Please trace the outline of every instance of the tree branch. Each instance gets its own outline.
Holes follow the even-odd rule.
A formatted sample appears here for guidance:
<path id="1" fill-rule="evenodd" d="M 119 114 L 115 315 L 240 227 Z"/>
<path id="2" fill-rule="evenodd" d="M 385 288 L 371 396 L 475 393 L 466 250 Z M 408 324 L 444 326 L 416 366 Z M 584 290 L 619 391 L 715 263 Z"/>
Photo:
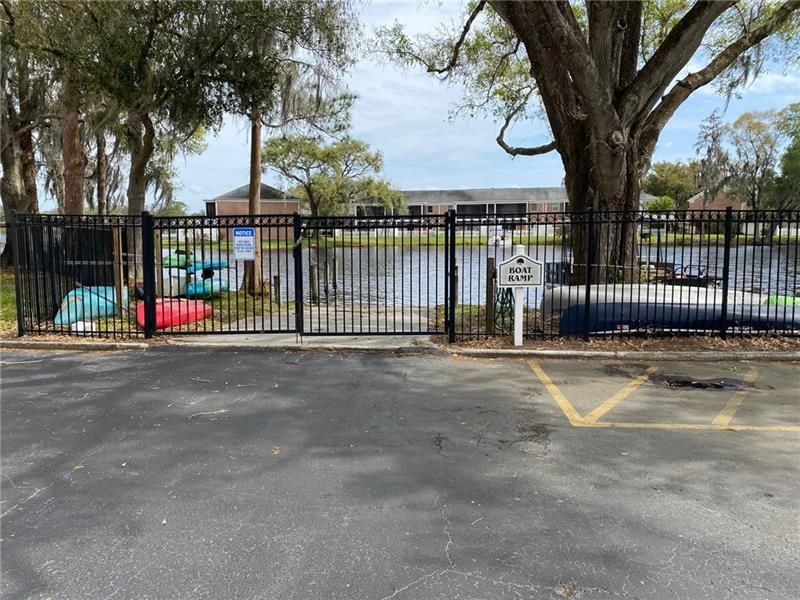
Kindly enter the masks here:
<path id="1" fill-rule="evenodd" d="M 628 9 L 627 2 L 611 0 L 595 0 L 587 3 L 587 7 L 589 27 L 589 45 L 592 57 L 605 86 L 615 90 L 618 83 L 621 52 L 626 27 L 620 27 L 620 22 L 625 23 L 624 16 Z"/>
<path id="2" fill-rule="evenodd" d="M 499 146 L 507 153 L 513 156 L 532 156 L 544 154 L 556 149 L 556 142 L 554 141 L 547 144 L 535 147 L 515 147 L 511 146 L 505 142 L 505 134 L 507 129 L 512 121 L 525 105 L 522 103 L 510 113 L 506 117 L 503 125 L 496 139 Z"/>
<path id="3" fill-rule="evenodd" d="M 531 24 L 538 29 L 537 33 L 545 40 L 548 36 L 554 47 L 550 50 L 557 52 L 569 72 L 575 89 L 582 98 L 586 100 L 583 104 L 586 109 L 596 113 L 597 121 L 604 120 L 611 105 L 611 98 L 607 89 L 602 84 L 602 80 L 583 35 L 568 2 L 561 0 L 557 2 L 536 3 L 534 10 L 542 13 L 544 18 L 531 18 Z"/>
<path id="4" fill-rule="evenodd" d="M 640 141 L 640 153 L 647 163 L 655 148 L 656 143 L 663 128 L 683 102 L 695 91 L 711 82 L 737 59 L 742 53 L 758 44 L 788 20 L 794 11 L 800 9 L 800 0 L 788 0 L 777 9 L 767 21 L 743 35 L 720 52 L 706 67 L 695 73 L 689 75 L 675 84 L 645 120 Z"/>
<path id="5" fill-rule="evenodd" d="M 623 92 L 619 104 L 619 113 L 624 123 L 632 123 L 651 110 L 657 101 L 658 97 L 691 58 L 699 47 L 707 30 L 722 13 L 735 3 L 735 0 L 698 0 L 670 32 L 657 50 Z"/>
<path id="6" fill-rule="evenodd" d="M 626 26 L 622 43 L 621 56 L 619 68 L 619 79 L 617 83 L 621 87 L 627 86 L 635 77 L 638 64 L 639 49 L 642 26 L 642 3 L 637 1 L 627 1 L 628 7 L 625 16 L 625 22 Z"/>
<path id="7" fill-rule="evenodd" d="M 442 68 L 438 68 L 428 65 L 427 70 L 430 73 L 449 73 L 455 66 L 458 60 L 460 50 L 475 19 L 484 8 L 486 4 L 486 0 L 480 0 L 473 10 L 470 14 L 463 28 L 460 36 L 453 48 L 450 60 L 446 66 Z"/>

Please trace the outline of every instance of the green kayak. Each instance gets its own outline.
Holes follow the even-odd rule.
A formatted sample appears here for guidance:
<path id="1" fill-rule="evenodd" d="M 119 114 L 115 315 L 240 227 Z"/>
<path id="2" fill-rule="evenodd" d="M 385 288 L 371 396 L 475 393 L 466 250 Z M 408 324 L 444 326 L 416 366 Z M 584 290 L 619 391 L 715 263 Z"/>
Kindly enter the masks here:
<path id="1" fill-rule="evenodd" d="M 184 251 L 172 251 L 162 257 L 162 267 L 168 267 L 185 268 L 192 260 L 192 254 Z"/>
<path id="2" fill-rule="evenodd" d="M 767 305 L 790 306 L 800 306 L 800 297 L 792 296 L 775 295 L 769 297 L 766 303 Z"/>

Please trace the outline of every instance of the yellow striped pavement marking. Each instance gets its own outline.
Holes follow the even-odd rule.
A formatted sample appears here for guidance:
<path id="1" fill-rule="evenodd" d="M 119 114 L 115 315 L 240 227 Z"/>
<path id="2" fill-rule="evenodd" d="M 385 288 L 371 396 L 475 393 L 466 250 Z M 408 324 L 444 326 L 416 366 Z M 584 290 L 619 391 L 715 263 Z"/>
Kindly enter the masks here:
<path id="1" fill-rule="evenodd" d="M 749 391 L 748 389 L 743 388 L 735 393 L 712 423 L 715 425 L 725 427 L 729 426 L 736 412 L 743 402 Z M 754 365 L 742 380 L 745 385 L 750 386 L 754 383 L 758 375 L 758 368 Z"/>

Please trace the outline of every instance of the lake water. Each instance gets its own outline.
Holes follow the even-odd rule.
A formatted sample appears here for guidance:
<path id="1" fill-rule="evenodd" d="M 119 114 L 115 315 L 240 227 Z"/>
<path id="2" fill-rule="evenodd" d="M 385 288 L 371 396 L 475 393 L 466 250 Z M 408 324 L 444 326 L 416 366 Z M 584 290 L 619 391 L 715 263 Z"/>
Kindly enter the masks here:
<path id="1" fill-rule="evenodd" d="M 444 303 L 445 294 L 444 247 L 398 248 L 380 246 L 374 247 L 328 249 L 328 275 L 326 280 L 324 265 L 327 257 L 321 250 L 316 256 L 304 248 L 304 296 L 309 299 L 309 262 L 318 262 L 321 300 L 325 300 L 327 287 L 329 301 L 345 304 L 370 303 L 377 305 L 427 306 Z M 798 250 L 793 244 L 772 247 L 740 246 L 731 250 L 730 290 L 759 290 L 769 294 L 792 295 L 800 288 Z M 495 258 L 496 264 L 511 254 L 511 248 L 464 246 L 456 249 L 456 263 L 459 268 L 458 298 L 460 303 L 483 304 L 485 297 L 487 255 Z M 704 268 L 710 277 L 722 278 L 724 251 L 722 247 L 707 247 L 672 246 L 659 248 L 642 247 L 642 260 L 648 255 L 651 262 L 668 262 L 680 265 Z M 291 253 L 284 249 L 263 252 L 264 275 L 271 283 L 273 275 L 280 275 L 281 299 L 287 302 L 294 300 L 294 266 Z M 540 245 L 530 250 L 532 257 L 549 264 L 569 260 L 570 252 L 559 245 Z M 233 261 L 227 275 L 240 286 L 244 275 L 244 264 Z M 527 304 L 538 304 L 538 297 L 529 293 Z"/>

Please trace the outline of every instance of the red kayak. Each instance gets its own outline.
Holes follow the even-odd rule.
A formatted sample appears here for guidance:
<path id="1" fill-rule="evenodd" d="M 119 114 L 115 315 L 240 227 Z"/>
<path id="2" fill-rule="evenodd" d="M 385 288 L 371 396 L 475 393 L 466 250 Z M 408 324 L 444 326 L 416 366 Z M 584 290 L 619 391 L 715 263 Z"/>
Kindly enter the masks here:
<path id="1" fill-rule="evenodd" d="M 165 298 L 156 300 L 156 329 L 162 329 L 195 321 L 202 320 L 212 315 L 212 307 L 199 300 L 173 299 Z M 140 327 L 144 327 L 144 315 L 145 303 L 139 302 L 137 309 L 137 322 Z"/>

